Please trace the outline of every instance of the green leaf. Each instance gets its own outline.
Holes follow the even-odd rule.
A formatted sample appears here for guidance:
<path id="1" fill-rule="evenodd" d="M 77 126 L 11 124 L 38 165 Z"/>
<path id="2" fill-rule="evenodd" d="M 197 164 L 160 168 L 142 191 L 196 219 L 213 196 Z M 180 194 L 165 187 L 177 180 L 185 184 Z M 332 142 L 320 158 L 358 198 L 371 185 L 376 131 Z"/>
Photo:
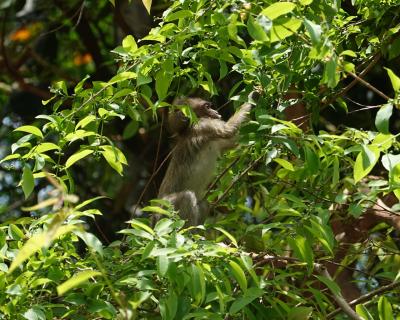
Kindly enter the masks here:
<path id="1" fill-rule="evenodd" d="M 143 223 L 138 220 L 134 219 L 131 220 L 127 222 L 130 223 L 135 227 L 142 229 L 148 233 L 154 236 L 155 234 L 154 230 L 150 228 L 150 227 Z"/>
<path id="2" fill-rule="evenodd" d="M 47 142 L 39 144 L 35 149 L 35 152 L 38 153 L 44 153 L 51 150 L 60 150 L 60 147 L 57 145 L 53 143 Z"/>
<path id="3" fill-rule="evenodd" d="M 77 152 L 68 158 L 65 164 L 66 168 L 68 168 L 74 164 L 76 162 L 80 160 L 93 153 L 94 151 L 95 150 L 88 149 L 84 149 Z"/>
<path id="4" fill-rule="evenodd" d="M 229 262 L 230 268 L 234 277 L 238 283 L 241 288 L 243 292 L 246 292 L 248 284 L 247 283 L 247 279 L 243 270 L 240 266 L 239 264 L 232 260 Z"/>
<path id="5" fill-rule="evenodd" d="M 390 69 L 389 68 L 385 68 L 387 71 L 389 77 L 391 81 L 392 86 L 395 92 L 398 93 L 400 92 L 400 78 Z"/>
<path id="6" fill-rule="evenodd" d="M 355 162 L 354 167 L 354 179 L 356 183 L 365 177 L 372 170 L 376 163 L 379 159 L 380 153 L 380 149 L 375 146 L 370 146 L 363 145 L 362 150 L 358 155 Z"/>
<path id="7" fill-rule="evenodd" d="M 101 146 L 100 148 L 104 150 L 101 153 L 110 166 L 115 170 L 121 175 L 122 175 L 123 171 L 123 166 L 121 165 L 127 165 L 127 161 L 122 151 L 115 147 L 111 146 Z"/>
<path id="8" fill-rule="evenodd" d="M 368 310 L 364 305 L 360 304 L 358 304 L 355 309 L 357 314 L 359 314 L 363 319 L 368 320 L 374 320 L 374 317 L 370 314 Z"/>
<path id="9" fill-rule="evenodd" d="M 264 30 L 258 22 L 250 15 L 247 22 L 247 28 L 250 35 L 254 40 L 263 41 L 268 41 L 269 39 L 267 35 L 264 31 Z"/>
<path id="10" fill-rule="evenodd" d="M 313 308 L 309 307 L 293 307 L 295 308 L 291 308 L 287 318 L 289 320 L 305 320 L 310 319 L 311 316 L 313 311 Z"/>
<path id="11" fill-rule="evenodd" d="M 157 258 L 157 270 L 160 276 L 165 276 L 168 270 L 170 262 L 169 258 L 165 255 L 159 255 Z"/>
<path id="12" fill-rule="evenodd" d="M 123 48 L 124 48 L 131 52 L 132 53 L 137 50 L 138 47 L 134 37 L 132 35 L 128 35 L 123 39 L 122 44 Z M 143 0 L 143 4 L 145 1 L 146 0 Z M 151 0 L 150 1 L 150 7 L 151 5 Z"/>
<path id="13" fill-rule="evenodd" d="M 382 106 L 381 107 L 377 113 L 375 120 L 375 125 L 379 132 L 386 134 L 390 133 L 389 132 L 389 120 L 392 114 L 393 110 L 393 104 L 389 103 Z"/>
<path id="14" fill-rule="evenodd" d="M 340 295 L 341 294 L 341 290 L 338 284 L 334 281 L 330 279 L 323 276 L 317 275 L 316 274 L 316 278 L 326 285 L 332 293 L 336 295 Z"/>
<path id="15" fill-rule="evenodd" d="M 269 19 L 273 20 L 278 17 L 285 14 L 292 12 L 296 6 L 294 3 L 290 2 L 278 2 L 269 6 L 263 10 L 262 9 L 261 14 L 267 16 Z"/>
<path id="16" fill-rule="evenodd" d="M 128 124 L 124 129 L 123 134 L 123 139 L 128 139 L 135 135 L 138 130 L 139 126 L 139 122 L 135 120 L 131 120 Z"/>
<path id="17" fill-rule="evenodd" d="M 168 90 L 172 81 L 173 75 L 174 64 L 173 64 L 172 60 L 168 59 L 163 63 L 162 62 L 161 68 L 156 74 L 155 78 L 156 82 L 155 86 L 159 102 L 160 101 L 164 100 L 167 96 L 168 94 Z"/>
<path id="18" fill-rule="evenodd" d="M 315 46 L 319 44 L 321 40 L 322 29 L 320 25 L 316 24 L 313 22 L 307 19 L 304 19 L 304 25 L 310 37 L 312 44 Z"/>
<path id="19" fill-rule="evenodd" d="M 196 264 L 192 263 L 191 266 L 190 270 L 191 278 L 189 284 L 190 291 L 194 299 L 194 303 L 197 307 L 198 306 L 204 301 L 206 292 L 205 283 L 205 279 L 204 273 L 200 266 Z"/>
<path id="20" fill-rule="evenodd" d="M 34 188 L 34 179 L 33 174 L 30 168 L 26 165 L 23 170 L 22 179 L 21 183 L 22 187 L 25 197 L 26 200 L 32 192 Z"/>
<path id="21" fill-rule="evenodd" d="M 379 319 L 382 320 L 390 320 L 394 319 L 393 313 L 392 311 L 392 307 L 388 300 L 385 296 L 381 296 L 379 299 L 378 304 L 378 309 Z"/>
<path id="22" fill-rule="evenodd" d="M 279 158 L 276 158 L 272 160 L 276 162 L 279 164 L 284 168 L 290 171 L 295 171 L 295 170 L 292 164 L 288 161 L 284 159 Z"/>
<path id="23" fill-rule="evenodd" d="M 313 258 L 314 260 L 313 252 L 312 248 L 307 238 L 304 237 L 300 235 L 297 235 L 294 239 L 290 238 L 289 240 L 289 244 L 293 251 L 295 256 L 296 257 L 300 260 L 307 263 L 309 270 L 312 270 L 313 266 Z"/>
<path id="24" fill-rule="evenodd" d="M 235 247 L 238 247 L 238 244 L 235 238 L 228 232 L 222 228 L 218 227 L 215 227 L 213 228 L 219 231 L 225 235 L 232 243 Z"/>
<path id="25" fill-rule="evenodd" d="M 11 154 L 7 156 L 2 159 L 1 158 L 0 164 L 6 161 L 15 160 L 15 159 L 19 159 L 21 156 L 21 155 L 17 153 L 15 154 Z"/>
<path id="26" fill-rule="evenodd" d="M 96 252 L 101 256 L 103 256 L 103 246 L 101 242 L 96 236 L 91 233 L 84 231 L 75 230 L 74 233 L 75 234 L 84 241 L 87 246 L 92 249 Z"/>
<path id="27" fill-rule="evenodd" d="M 189 17 L 193 16 L 193 12 L 189 10 L 181 10 L 179 11 L 178 11 L 168 14 L 164 20 L 167 22 L 169 22 L 175 20 Z"/>
<path id="28" fill-rule="evenodd" d="M 75 275 L 74 276 L 57 287 L 57 292 L 59 296 L 63 295 L 63 294 L 72 289 L 78 286 L 82 283 L 93 277 L 101 275 L 101 273 L 97 271 L 89 270 L 87 271 L 83 271 Z"/>
<path id="29" fill-rule="evenodd" d="M 235 314 L 241 310 L 246 306 L 256 299 L 264 294 L 263 290 L 257 287 L 251 287 L 244 293 L 242 297 L 235 299 L 231 306 L 228 313 L 232 315 Z"/>
<path id="30" fill-rule="evenodd" d="M 42 309 L 38 306 L 33 306 L 33 307 L 27 310 L 23 315 L 24 318 L 30 320 L 46 320 L 46 316 Z"/>
<path id="31" fill-rule="evenodd" d="M 320 165 L 320 160 L 318 156 L 315 152 L 311 147 L 304 147 L 306 166 L 308 173 L 311 175 L 318 173 Z"/>
<path id="32" fill-rule="evenodd" d="M 152 4 L 152 0 L 142 0 L 142 2 L 148 13 L 150 15 L 151 6 Z"/>
<path id="33" fill-rule="evenodd" d="M 28 125 L 24 125 L 26 126 L 22 126 L 14 130 L 15 131 L 17 131 L 29 133 L 41 138 L 43 138 L 43 135 L 40 129 L 34 126 Z"/>
<path id="34" fill-rule="evenodd" d="M 75 128 L 75 130 L 86 127 L 88 124 L 96 120 L 96 116 L 94 115 L 88 115 L 78 122 Z"/>
<path id="35" fill-rule="evenodd" d="M 336 55 L 334 55 L 326 62 L 323 75 L 322 82 L 327 84 L 329 88 L 335 88 L 338 83 L 340 79 L 340 75 L 337 71 L 337 59 Z"/>
<path id="36" fill-rule="evenodd" d="M 121 73 L 120 73 L 110 79 L 108 82 L 109 85 L 119 82 L 121 82 L 129 79 L 136 78 L 136 73 L 134 72 L 126 71 Z"/>
<path id="37" fill-rule="evenodd" d="M 274 23 L 273 27 L 271 30 L 271 37 L 270 39 L 271 43 L 284 40 L 286 38 L 294 34 L 301 26 L 302 22 L 300 19 L 292 18 L 286 18 L 278 23 Z"/>
<path id="38" fill-rule="evenodd" d="M 148 258 L 150 255 L 152 251 L 155 246 L 156 242 L 154 241 L 150 241 L 150 243 L 149 241 L 143 250 L 142 257 L 141 256 L 141 261 L 142 261 Z"/>

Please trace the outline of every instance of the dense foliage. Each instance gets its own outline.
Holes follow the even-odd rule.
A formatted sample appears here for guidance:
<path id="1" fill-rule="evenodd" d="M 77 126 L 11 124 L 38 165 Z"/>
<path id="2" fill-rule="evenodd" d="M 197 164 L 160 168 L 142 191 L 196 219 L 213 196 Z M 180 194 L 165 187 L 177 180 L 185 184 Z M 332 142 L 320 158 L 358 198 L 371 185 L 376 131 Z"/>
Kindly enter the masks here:
<path id="1" fill-rule="evenodd" d="M 0 318 L 9 319 L 103 319 L 347 319 L 393 319 L 400 316 L 399 283 L 399 231 L 400 163 L 398 134 L 393 133 L 400 89 L 399 69 L 394 64 L 400 57 L 399 22 L 400 6 L 394 1 L 357 0 L 340 2 L 336 0 L 260 1 L 200 1 L 183 0 L 175 2 L 164 12 L 159 25 L 140 41 L 128 35 L 114 51 L 119 71 L 107 81 L 91 81 L 87 76 L 71 89 L 65 80 L 53 84 L 53 97 L 43 103 L 52 111 L 36 117 L 35 123 L 21 126 L 15 130 L 19 136 L 2 162 L 10 169 L 21 168 L 21 187 L 27 199 L 38 183 L 50 185 L 48 195 L 36 204 L 22 209 L 31 214 L 0 225 Z M 120 140 L 114 138 L 112 127 L 124 125 L 122 136 L 127 139 L 162 123 L 164 110 L 176 96 L 194 94 L 201 90 L 217 101 L 232 101 L 231 111 L 247 100 L 254 89 L 260 93 L 249 122 L 241 130 L 239 147 L 227 153 L 219 163 L 220 174 L 207 194 L 216 214 L 206 225 L 187 229 L 168 204 L 156 200 L 137 212 L 165 216 L 153 228 L 147 215 L 134 215 L 126 228 L 120 231 L 124 238 L 106 246 L 85 227 L 102 212 L 95 206 L 105 198 L 82 199 L 75 182 L 79 171 L 93 166 L 108 164 L 120 176 L 129 165 Z M 346 94 L 357 82 L 365 85 L 371 101 L 380 99 L 378 106 L 364 106 L 362 112 L 375 111 L 373 125 L 363 124 L 346 128 L 322 121 L 321 113 L 329 107 L 348 113 Z M 361 78 L 381 60 L 388 62 L 378 71 L 386 77 L 385 93 Z"/>

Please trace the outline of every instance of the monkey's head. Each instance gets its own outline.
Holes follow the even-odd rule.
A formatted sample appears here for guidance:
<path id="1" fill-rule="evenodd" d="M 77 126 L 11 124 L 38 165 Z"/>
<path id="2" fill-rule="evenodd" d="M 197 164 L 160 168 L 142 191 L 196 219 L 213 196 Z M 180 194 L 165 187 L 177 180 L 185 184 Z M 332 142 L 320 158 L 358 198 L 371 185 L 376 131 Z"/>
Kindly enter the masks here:
<path id="1" fill-rule="evenodd" d="M 198 118 L 207 118 L 220 119 L 221 117 L 217 110 L 213 109 L 212 103 L 203 99 L 194 97 L 182 97 L 174 100 L 172 105 L 179 106 L 185 105 L 189 106 Z M 170 132 L 174 134 L 179 134 L 185 131 L 190 125 L 190 121 L 188 117 L 180 110 L 175 110 L 170 112 L 168 116 L 168 124 Z"/>
<path id="2" fill-rule="evenodd" d="M 204 100 L 200 98 L 186 98 L 186 102 L 192 109 L 195 113 L 198 118 L 207 118 L 220 119 L 221 117 L 217 110 L 213 109 L 213 106 L 211 102 Z"/>

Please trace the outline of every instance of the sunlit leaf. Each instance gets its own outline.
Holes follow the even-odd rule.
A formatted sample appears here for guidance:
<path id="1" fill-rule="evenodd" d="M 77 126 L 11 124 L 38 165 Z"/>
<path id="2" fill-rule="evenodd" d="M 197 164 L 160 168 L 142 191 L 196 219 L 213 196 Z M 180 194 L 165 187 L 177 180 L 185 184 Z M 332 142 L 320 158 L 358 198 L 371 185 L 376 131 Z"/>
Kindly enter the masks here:
<path id="1" fill-rule="evenodd" d="M 59 296 L 63 295 L 63 294 L 72 289 L 87 281 L 89 279 L 93 277 L 101 275 L 101 273 L 97 271 L 89 270 L 85 271 L 83 271 L 75 275 L 57 287 L 57 292 Z"/>
<path id="2" fill-rule="evenodd" d="M 68 168 L 74 164 L 76 162 L 80 160 L 93 153 L 94 151 L 95 150 L 88 149 L 84 149 L 77 152 L 68 158 L 65 164 L 66 168 Z"/>
<path id="3" fill-rule="evenodd" d="M 34 188 L 34 179 L 33 174 L 29 166 L 24 166 L 22 177 L 21 184 L 25 197 L 26 200 L 32 192 Z"/>
<path id="4" fill-rule="evenodd" d="M 231 269 L 233 275 L 236 280 L 243 291 L 246 292 L 248 286 L 247 281 L 247 279 L 243 270 L 240 266 L 240 265 L 235 262 L 235 261 L 232 260 L 228 262 Z"/>
<path id="5" fill-rule="evenodd" d="M 261 11 L 261 14 L 266 16 L 270 19 L 273 20 L 278 17 L 285 14 L 292 12 L 296 6 L 295 3 L 289 2 L 278 2 L 272 4 L 266 8 Z"/>
<path id="6" fill-rule="evenodd" d="M 32 134 L 38 137 L 43 138 L 43 135 L 40 129 L 34 126 L 28 125 L 24 125 L 26 126 L 22 126 L 14 130 L 15 131 L 24 132 Z"/>
<path id="7" fill-rule="evenodd" d="M 393 105 L 390 103 L 383 105 L 378 111 L 376 115 L 375 121 L 375 125 L 379 132 L 381 132 L 385 134 L 389 134 L 389 121 L 393 111 Z"/>

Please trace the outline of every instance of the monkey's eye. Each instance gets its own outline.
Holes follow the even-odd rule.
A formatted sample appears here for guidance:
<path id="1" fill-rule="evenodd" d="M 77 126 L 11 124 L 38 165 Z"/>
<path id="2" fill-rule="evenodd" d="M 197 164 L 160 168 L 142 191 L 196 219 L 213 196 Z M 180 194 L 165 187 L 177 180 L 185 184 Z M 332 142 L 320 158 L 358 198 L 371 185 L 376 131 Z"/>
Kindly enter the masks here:
<path id="1" fill-rule="evenodd" d="M 204 107 L 208 109 L 212 108 L 212 104 L 207 102 L 207 103 L 204 104 Z"/>

